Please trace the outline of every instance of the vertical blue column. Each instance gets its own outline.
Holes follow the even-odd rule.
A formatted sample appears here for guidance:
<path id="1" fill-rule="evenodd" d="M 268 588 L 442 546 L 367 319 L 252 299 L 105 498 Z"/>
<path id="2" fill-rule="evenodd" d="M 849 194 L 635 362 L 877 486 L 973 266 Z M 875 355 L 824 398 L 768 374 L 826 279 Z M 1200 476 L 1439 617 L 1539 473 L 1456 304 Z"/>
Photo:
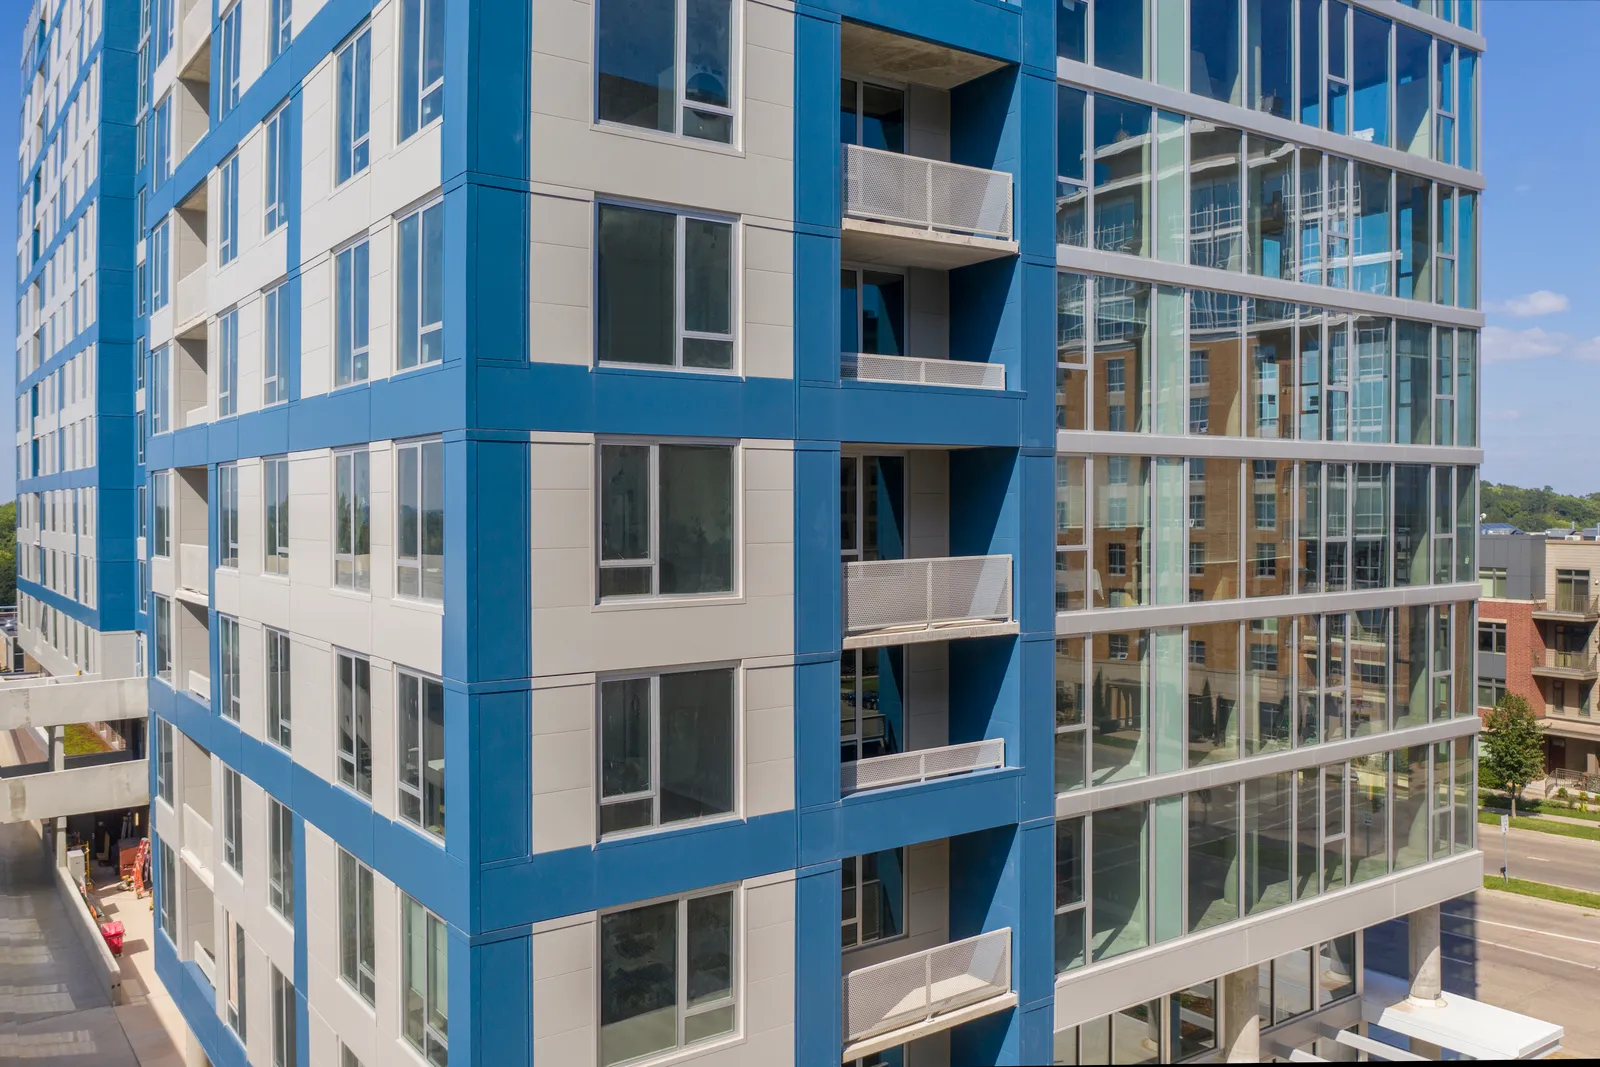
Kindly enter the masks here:
<path id="1" fill-rule="evenodd" d="M 797 870 L 796 887 L 795 1027 L 796 1041 L 795 1063 L 805 1065 L 833 1065 L 839 1062 L 843 1027 L 841 1011 L 841 950 L 840 941 L 842 870 L 837 859 Z"/>

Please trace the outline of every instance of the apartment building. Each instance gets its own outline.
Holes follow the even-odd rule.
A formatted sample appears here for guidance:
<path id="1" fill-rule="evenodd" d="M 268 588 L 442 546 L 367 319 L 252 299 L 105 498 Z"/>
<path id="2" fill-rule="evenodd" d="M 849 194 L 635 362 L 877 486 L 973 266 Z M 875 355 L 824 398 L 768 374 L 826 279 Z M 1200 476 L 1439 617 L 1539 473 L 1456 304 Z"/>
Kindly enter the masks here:
<path id="1" fill-rule="evenodd" d="M 1591 589 L 1591 574 L 1600 568 L 1600 544 L 1592 530 L 1565 535 L 1512 533 L 1481 537 L 1480 570 L 1481 592 L 1477 661 L 1479 709 L 1488 710 L 1507 692 L 1522 696 L 1540 719 L 1545 736 L 1547 778 L 1557 786 L 1590 789 L 1600 782 L 1600 726 L 1594 719 L 1595 684 L 1600 675 L 1595 623 L 1600 622 L 1600 600 Z"/>
<path id="2" fill-rule="evenodd" d="M 134 365 L 118 365 L 143 427 L 134 602 L 151 723 L 160 971 L 215 1064 L 1018 1064 L 1346 1055 L 1383 1046 L 1365 1027 L 1481 1057 L 1547 1052 L 1561 1030 L 1439 993 L 1437 904 L 1481 884 L 1473 815 L 1477 432 L 1479 28 L 1473 0 L 827 0 L 120 0 L 136 59 Z M 1365 974 L 1361 930 L 1410 914 L 1414 974 Z"/>

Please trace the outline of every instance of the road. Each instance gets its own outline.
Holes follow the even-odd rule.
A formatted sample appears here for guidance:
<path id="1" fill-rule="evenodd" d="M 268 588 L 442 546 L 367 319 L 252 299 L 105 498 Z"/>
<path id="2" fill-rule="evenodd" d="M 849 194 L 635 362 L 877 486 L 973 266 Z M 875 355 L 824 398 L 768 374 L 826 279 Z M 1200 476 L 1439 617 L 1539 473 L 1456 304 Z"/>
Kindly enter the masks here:
<path id="1" fill-rule="evenodd" d="M 1533 831 L 1511 829 L 1508 833 L 1506 845 L 1512 877 L 1600 893 L 1600 843 Z M 1502 865 L 1501 835 L 1497 826 L 1480 825 L 1479 847 L 1484 851 L 1486 875 L 1497 873 Z"/>
<path id="2" fill-rule="evenodd" d="M 1600 1057 L 1600 1014 L 1594 1010 L 1592 991 L 1600 982 L 1600 912 L 1485 889 L 1444 904 L 1441 931 L 1446 990 L 1564 1026 L 1563 1055 L 1586 1058 Z M 1369 930 L 1366 941 L 1366 966 L 1389 974 L 1408 974 L 1405 925 L 1400 921 Z"/>

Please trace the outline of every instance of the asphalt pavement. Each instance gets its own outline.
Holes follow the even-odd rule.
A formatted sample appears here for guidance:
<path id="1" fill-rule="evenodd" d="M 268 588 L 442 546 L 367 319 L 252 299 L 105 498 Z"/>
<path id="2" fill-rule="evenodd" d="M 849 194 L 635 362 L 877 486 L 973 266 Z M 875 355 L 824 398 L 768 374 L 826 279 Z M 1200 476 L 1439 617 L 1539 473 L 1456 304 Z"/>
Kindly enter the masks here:
<path id="1" fill-rule="evenodd" d="M 1511 877 L 1600 893 L 1600 842 L 1533 831 L 1512 829 L 1507 832 L 1504 850 L 1498 826 L 1480 824 L 1478 845 L 1484 854 L 1484 874 L 1497 874 L 1508 859 Z"/>

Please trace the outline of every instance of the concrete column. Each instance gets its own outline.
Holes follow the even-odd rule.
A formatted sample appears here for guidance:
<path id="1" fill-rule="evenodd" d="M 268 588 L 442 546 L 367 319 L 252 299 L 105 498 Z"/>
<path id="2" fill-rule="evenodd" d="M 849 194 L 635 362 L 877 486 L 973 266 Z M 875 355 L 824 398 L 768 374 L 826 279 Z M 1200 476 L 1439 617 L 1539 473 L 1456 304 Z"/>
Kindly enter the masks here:
<path id="1" fill-rule="evenodd" d="M 46 729 L 48 759 L 52 770 L 58 771 L 64 770 L 64 726 L 53 726 Z M 58 867 L 65 868 L 67 862 L 66 817 L 58 817 L 54 820 L 55 832 L 55 859 Z"/>
<path id="2" fill-rule="evenodd" d="M 1442 974 L 1439 906 L 1435 905 L 1413 912 L 1408 916 L 1411 983 L 1410 998 L 1413 1002 L 1430 1005 L 1436 1004 L 1442 997 Z"/>
<path id="3" fill-rule="evenodd" d="M 1227 1063 L 1257 1063 L 1261 1061 L 1260 1045 L 1259 990 L 1258 968 L 1249 968 L 1226 975 L 1220 980 L 1222 989 L 1221 1046 Z"/>

